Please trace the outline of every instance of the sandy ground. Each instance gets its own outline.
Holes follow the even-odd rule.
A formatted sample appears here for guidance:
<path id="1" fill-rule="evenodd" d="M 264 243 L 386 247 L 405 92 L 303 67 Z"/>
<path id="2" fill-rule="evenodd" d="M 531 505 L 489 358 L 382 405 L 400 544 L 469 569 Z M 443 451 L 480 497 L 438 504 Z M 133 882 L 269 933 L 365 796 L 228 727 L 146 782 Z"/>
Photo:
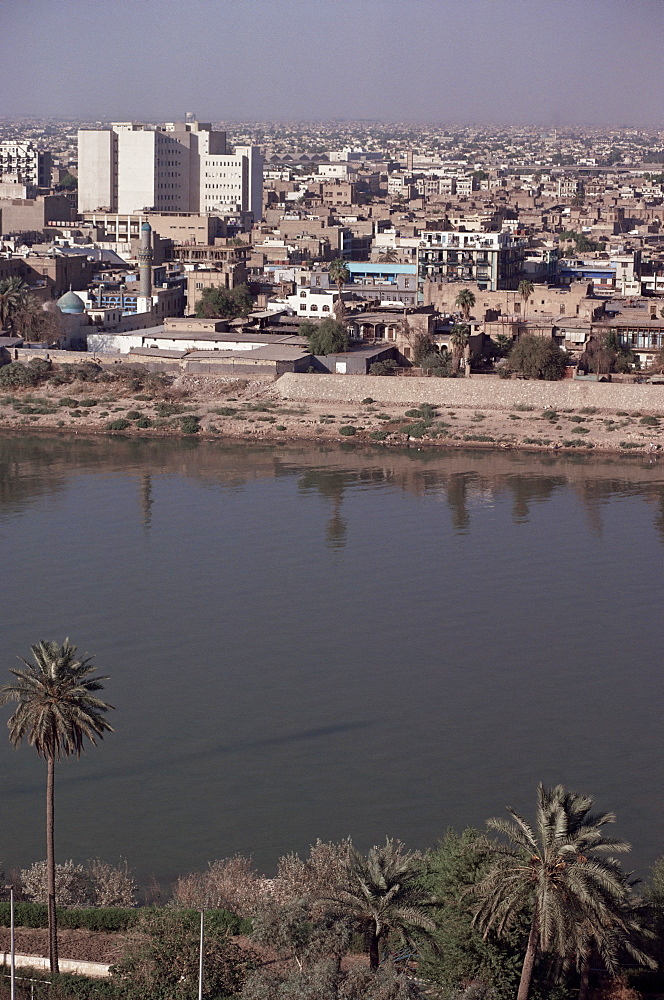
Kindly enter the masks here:
<path id="1" fill-rule="evenodd" d="M 552 451 L 564 449 L 593 450 L 601 452 L 654 454 L 664 449 L 664 421 L 645 412 L 637 414 L 590 408 L 554 412 L 515 406 L 511 411 L 440 406 L 432 414 L 401 404 L 341 404 L 311 400 L 302 404 L 281 400 L 273 382 L 186 376 L 177 379 L 156 399 L 141 391 L 131 392 L 121 383 L 74 382 L 60 387 L 47 382 L 32 390 L 0 390 L 0 428 L 24 431 L 47 429 L 67 433 L 116 433 L 154 437 L 181 435 L 183 418 L 195 416 L 199 419 L 199 434 L 204 437 L 269 441 L 310 440 L 442 448 L 455 447 L 494 447 Z M 128 422 L 114 431 L 112 424 L 118 420 Z"/>

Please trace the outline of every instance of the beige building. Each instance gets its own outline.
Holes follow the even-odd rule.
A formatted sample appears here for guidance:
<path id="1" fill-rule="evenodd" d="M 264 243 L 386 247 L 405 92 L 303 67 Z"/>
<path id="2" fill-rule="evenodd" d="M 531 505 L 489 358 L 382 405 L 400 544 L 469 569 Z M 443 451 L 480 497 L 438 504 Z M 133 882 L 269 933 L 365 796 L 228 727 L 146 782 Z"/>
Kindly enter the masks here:
<path id="1" fill-rule="evenodd" d="M 116 123 L 104 129 L 79 130 L 78 138 L 79 211 L 131 214 L 148 210 L 159 212 L 251 212 L 256 220 L 262 215 L 262 159 L 258 147 L 242 146 L 233 151 L 228 149 L 225 132 L 214 131 L 209 123 L 188 121 L 153 127 L 132 122 Z"/>

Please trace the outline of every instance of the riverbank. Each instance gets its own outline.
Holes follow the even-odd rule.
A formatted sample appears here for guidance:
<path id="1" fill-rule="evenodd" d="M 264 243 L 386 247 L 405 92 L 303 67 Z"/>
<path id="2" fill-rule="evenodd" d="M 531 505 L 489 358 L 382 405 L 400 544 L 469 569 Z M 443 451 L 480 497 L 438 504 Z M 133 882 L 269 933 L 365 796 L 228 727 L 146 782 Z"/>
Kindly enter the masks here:
<path id="1" fill-rule="evenodd" d="M 452 380 L 287 374 L 276 382 L 185 376 L 174 380 L 166 390 L 154 394 L 125 382 L 74 381 L 61 386 L 48 381 L 32 389 L 14 389 L 0 395 L 0 430 L 47 431 L 68 434 L 109 434 L 150 437 L 199 436 L 212 439 L 251 440 L 266 442 L 311 441 L 325 443 L 350 441 L 401 447 L 521 449 L 531 451 L 568 451 L 612 454 L 641 453 L 652 455 L 664 450 L 664 387 L 517 382 L 488 379 Z"/>

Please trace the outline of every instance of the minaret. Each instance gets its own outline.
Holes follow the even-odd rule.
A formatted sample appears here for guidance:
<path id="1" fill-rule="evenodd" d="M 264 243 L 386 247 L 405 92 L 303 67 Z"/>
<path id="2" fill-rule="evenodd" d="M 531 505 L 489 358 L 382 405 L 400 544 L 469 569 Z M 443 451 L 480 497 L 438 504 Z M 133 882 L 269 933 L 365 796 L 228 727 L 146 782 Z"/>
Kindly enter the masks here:
<path id="1" fill-rule="evenodd" d="M 152 268 L 153 258 L 151 225 L 145 221 L 141 227 L 140 245 L 138 251 L 139 273 L 139 296 L 137 306 L 137 312 L 149 312 L 152 308 Z"/>

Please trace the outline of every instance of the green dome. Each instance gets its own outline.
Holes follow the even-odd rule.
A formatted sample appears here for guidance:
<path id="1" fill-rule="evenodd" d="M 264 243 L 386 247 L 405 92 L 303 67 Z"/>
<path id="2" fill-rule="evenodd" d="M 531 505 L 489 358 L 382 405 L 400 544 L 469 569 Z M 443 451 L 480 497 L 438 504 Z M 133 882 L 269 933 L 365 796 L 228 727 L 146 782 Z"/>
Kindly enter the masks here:
<path id="1" fill-rule="evenodd" d="M 58 299 L 56 304 L 62 313 L 71 314 L 82 314 L 85 310 L 85 305 L 82 299 L 74 292 L 71 289 Z"/>

